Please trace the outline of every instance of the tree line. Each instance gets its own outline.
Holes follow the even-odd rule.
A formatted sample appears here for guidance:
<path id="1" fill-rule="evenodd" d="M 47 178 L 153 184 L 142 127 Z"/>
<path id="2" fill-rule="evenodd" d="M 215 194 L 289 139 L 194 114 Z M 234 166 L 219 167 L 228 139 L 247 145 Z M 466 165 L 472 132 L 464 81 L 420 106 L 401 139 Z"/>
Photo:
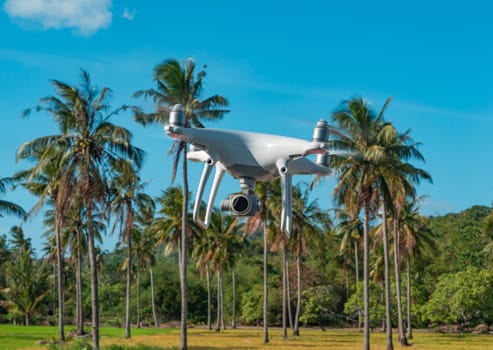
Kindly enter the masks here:
<path id="1" fill-rule="evenodd" d="M 173 143 L 173 181 L 181 169 L 182 186 L 173 185 L 154 198 L 147 193 L 139 175 L 146 153 L 132 143 L 132 132 L 112 122 L 119 114 L 130 110 L 136 122 L 145 126 L 168 121 L 170 107 L 178 103 L 184 105 L 187 125 L 204 128 L 203 121 L 220 119 L 228 113 L 228 100 L 220 95 L 202 98 L 205 67 L 197 72 L 194 60 L 182 63 L 170 58 L 154 68 L 155 88 L 137 91 L 133 97 L 154 100 L 156 111 L 146 112 L 135 106 L 123 105 L 113 110 L 108 101 L 110 88 L 95 89 L 87 72 L 82 71 L 80 85 L 71 85 L 58 80 L 51 81 L 57 94 L 40 99 L 39 105 L 24 112 L 24 118 L 34 111 L 51 114 L 60 134 L 40 137 L 19 146 L 16 159 L 29 162 L 30 167 L 0 180 L 0 195 L 10 187 L 23 186 L 39 199 L 28 213 L 14 203 L 0 201 L 1 213 L 25 216 L 44 211 L 47 242 L 43 258 L 36 258 L 29 240 L 24 237 L 21 227 L 12 227 L 9 240 L 5 235 L 0 242 L 1 262 L 5 268 L 0 275 L 3 313 L 10 320 L 29 324 L 34 315 L 44 314 L 46 320 L 57 319 L 60 342 L 65 340 L 65 322 L 74 322 L 78 335 L 85 334 L 84 322 L 90 318 L 94 349 L 99 349 L 99 323 L 122 325 L 126 337 L 131 337 L 131 325 L 151 321 L 156 327 L 161 322 L 180 320 L 182 350 L 187 348 L 187 327 L 189 322 L 206 324 L 211 329 L 226 329 L 226 318 L 234 329 L 238 323 L 263 325 L 265 342 L 269 342 L 268 325 L 280 324 L 285 338 L 290 328 L 295 337 L 300 334 L 300 323 L 362 327 L 364 331 L 364 349 L 370 349 L 370 329 L 381 326 L 386 331 L 388 350 L 393 348 L 393 327 L 397 328 L 399 342 L 404 346 L 412 336 L 412 325 L 455 323 L 467 326 L 480 322 L 489 323 L 488 308 L 471 303 L 469 316 L 447 318 L 436 310 L 440 305 L 437 289 L 446 289 L 454 283 L 469 285 L 473 276 L 489 282 L 486 261 L 491 248 L 487 234 L 493 225 L 483 212 L 475 218 L 475 237 L 467 242 L 472 245 L 480 238 L 486 242 L 479 255 L 467 247 L 450 255 L 450 260 L 437 265 L 437 259 L 456 247 L 455 241 L 443 247 L 443 238 L 451 239 L 447 232 L 437 239 L 439 219 L 420 216 L 417 186 L 422 180 L 431 181 L 431 175 L 412 163 L 425 160 L 409 130 L 401 132 L 383 116 L 391 99 L 376 113 L 362 97 L 345 100 L 330 116 L 338 131 L 329 142 L 331 147 L 346 154 L 332 155 L 330 161 L 337 183 L 332 195 L 336 209 L 324 210 L 309 195 L 319 179 L 310 184 L 297 183 L 293 191 L 293 228 L 290 238 L 281 233 L 279 227 L 281 192 L 279 181 L 257 184 L 256 193 L 264 204 L 262 212 L 243 221 L 214 210 L 209 230 L 202 230 L 191 221 L 185 142 Z M 98 245 L 108 232 L 118 232 L 120 243 L 113 252 L 102 252 Z M 470 263 L 452 272 L 447 264 L 460 256 Z M 485 300 L 490 289 L 477 282 L 478 300 Z"/>

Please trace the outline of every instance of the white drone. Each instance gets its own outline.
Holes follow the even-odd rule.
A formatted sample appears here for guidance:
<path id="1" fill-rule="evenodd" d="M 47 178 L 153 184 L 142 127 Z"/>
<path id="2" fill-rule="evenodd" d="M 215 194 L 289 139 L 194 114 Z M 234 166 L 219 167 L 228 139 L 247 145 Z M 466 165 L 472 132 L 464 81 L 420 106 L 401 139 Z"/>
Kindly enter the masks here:
<path id="1" fill-rule="evenodd" d="M 185 126 L 185 111 L 183 106 L 178 104 L 173 106 L 170 113 L 169 124 L 164 126 L 164 130 L 170 137 L 182 140 L 191 145 L 187 157 L 190 161 L 204 162 L 204 167 L 197 191 L 193 214 L 193 220 L 203 228 L 208 228 L 216 195 L 224 174 L 226 170 L 234 179 L 239 179 L 241 192 L 229 195 L 227 199 L 222 201 L 220 207 L 224 211 L 229 211 L 231 216 L 252 216 L 262 209 L 262 204 L 254 193 L 255 182 L 267 182 L 277 177 L 281 178 L 282 198 L 281 231 L 290 235 L 292 224 L 292 175 L 299 174 L 313 174 L 325 176 L 330 174 L 329 163 L 329 149 L 328 145 L 329 127 L 326 121 L 320 120 L 314 128 L 312 141 L 268 134 L 216 129 L 189 128 Z M 199 218 L 200 207 L 204 190 L 214 166 L 216 170 L 212 185 L 204 219 Z M 312 154 L 316 154 L 315 162 L 305 157 Z"/>

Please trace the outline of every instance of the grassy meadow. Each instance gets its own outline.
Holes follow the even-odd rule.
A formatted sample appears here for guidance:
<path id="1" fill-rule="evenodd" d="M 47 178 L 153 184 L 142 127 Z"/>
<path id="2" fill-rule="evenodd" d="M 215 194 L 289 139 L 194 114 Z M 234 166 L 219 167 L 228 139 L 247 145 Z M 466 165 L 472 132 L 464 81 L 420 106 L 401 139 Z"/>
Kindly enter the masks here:
<path id="1" fill-rule="evenodd" d="M 361 331 L 344 329 L 322 331 L 318 329 L 302 329 L 300 337 L 291 337 L 287 340 L 282 339 L 281 329 L 269 329 L 270 341 L 268 345 L 263 345 L 263 328 L 247 328 L 217 332 L 211 331 L 201 328 L 191 328 L 189 332 L 188 344 L 190 350 L 199 350 L 228 349 L 232 350 L 257 349 L 283 350 L 288 349 L 304 350 L 323 349 L 340 350 L 361 349 L 363 340 Z M 177 349 L 180 343 L 180 333 L 178 329 L 163 328 L 159 329 L 145 328 L 132 330 L 132 340 L 123 339 L 124 330 L 120 328 L 106 328 L 101 329 L 101 342 L 102 348 L 120 349 L 124 348 L 144 350 L 165 349 Z M 422 331 L 416 331 L 415 336 L 410 349 L 431 350 L 493 350 L 493 335 L 475 334 L 444 334 Z M 28 327 L 7 325 L 0 325 L 0 349 L 5 350 L 25 349 L 34 350 L 44 350 L 49 346 L 36 345 L 36 341 L 54 339 L 56 335 L 56 327 L 32 326 Z M 384 333 L 373 333 L 371 337 L 371 348 L 375 350 L 382 350 L 386 349 Z M 71 350 L 79 347 L 72 341 L 73 346 L 65 347 Z M 395 343 L 394 349 L 405 349 Z"/>

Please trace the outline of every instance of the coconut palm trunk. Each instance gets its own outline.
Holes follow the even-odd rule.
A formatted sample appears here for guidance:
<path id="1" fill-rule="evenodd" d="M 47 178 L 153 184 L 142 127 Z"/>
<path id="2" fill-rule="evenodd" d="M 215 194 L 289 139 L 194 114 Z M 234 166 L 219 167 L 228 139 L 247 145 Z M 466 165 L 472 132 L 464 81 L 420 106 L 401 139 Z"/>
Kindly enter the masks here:
<path id="1" fill-rule="evenodd" d="M 220 266 L 217 271 L 217 314 L 216 327 L 216 331 L 220 331 L 222 326 L 224 330 L 223 312 L 222 301 L 223 296 L 222 289 L 222 269 Z"/>
<path id="2" fill-rule="evenodd" d="M 388 240 L 387 217 L 386 209 L 386 205 L 383 199 L 382 211 L 383 213 L 382 217 L 383 237 L 384 268 L 385 299 L 386 321 L 387 350 L 393 350 L 392 331 L 391 305 L 390 286 L 390 272 L 389 263 Z"/>
<path id="3" fill-rule="evenodd" d="M 223 281 L 223 268 L 221 265 L 220 270 L 220 300 L 221 316 L 220 318 L 221 322 L 221 326 L 224 331 L 226 329 L 224 319 L 224 300 Z"/>
<path id="4" fill-rule="evenodd" d="M 85 334 L 84 327 L 84 321 L 82 299 L 83 298 L 82 291 L 82 240 L 81 233 L 79 229 L 77 229 L 76 234 L 77 245 L 76 254 L 76 324 L 77 328 L 76 335 L 80 336 Z"/>
<path id="5" fill-rule="evenodd" d="M 369 231 L 369 205 L 368 200 L 365 200 L 364 207 L 364 216 L 363 239 L 363 262 L 364 294 L 363 301 L 364 307 L 363 314 L 364 318 L 363 322 L 364 336 L 364 350 L 370 350 L 370 322 L 369 299 Z"/>
<path id="6" fill-rule="evenodd" d="M 136 258 L 137 262 L 136 269 L 136 288 L 137 306 L 136 304 L 137 310 L 137 317 L 136 321 L 137 325 L 137 328 L 141 328 L 141 318 L 140 320 L 141 314 L 141 303 L 140 282 L 140 270 L 139 257 L 137 254 Z"/>
<path id="7" fill-rule="evenodd" d="M 231 270 L 232 276 L 232 323 L 231 325 L 233 329 L 236 329 L 237 328 L 236 323 L 236 276 L 234 267 L 232 267 L 232 272 Z"/>
<path id="8" fill-rule="evenodd" d="M 57 279 L 58 301 L 58 324 L 59 338 L 61 342 L 65 342 L 64 323 L 64 294 L 63 271 L 63 252 L 61 240 L 62 222 L 62 218 L 60 210 L 56 210 L 56 239 L 57 261 Z"/>
<path id="9" fill-rule="evenodd" d="M 405 333 L 404 328 L 401 297 L 401 284 L 400 263 L 399 259 L 400 257 L 399 246 L 400 242 L 399 235 L 399 217 L 397 213 L 394 216 L 393 230 L 394 250 L 394 263 L 396 292 L 398 321 L 398 327 L 399 343 L 403 346 L 409 346 Z"/>
<path id="10" fill-rule="evenodd" d="M 263 343 L 266 344 L 269 342 L 268 327 L 268 264 L 267 266 L 268 260 L 268 240 L 267 233 L 266 224 L 264 221 L 263 226 L 263 237 L 264 241 L 263 262 L 264 291 L 263 310 L 263 325 L 264 333 Z"/>
<path id="11" fill-rule="evenodd" d="M 131 281 L 132 275 L 131 271 L 132 267 L 132 242 L 129 231 L 127 233 L 127 249 L 128 253 L 127 258 L 127 270 L 126 279 L 127 277 L 126 286 L 126 307 L 125 330 L 125 338 L 127 339 L 131 338 L 131 316 L 130 312 L 131 300 Z"/>
<path id="12" fill-rule="evenodd" d="M 155 300 L 154 280 L 153 271 L 152 266 L 150 266 L 149 271 L 150 276 L 151 294 L 152 314 L 155 327 L 159 328 L 160 325 L 159 324 L 156 311 Z"/>
<path id="13" fill-rule="evenodd" d="M 212 330 L 212 297 L 211 293 L 210 268 L 208 262 L 205 267 L 206 271 L 206 279 L 208 298 L 207 296 L 208 308 L 207 324 L 209 330 Z"/>
<path id="14" fill-rule="evenodd" d="M 216 302 L 216 326 L 215 330 L 216 332 L 220 331 L 220 319 L 221 315 L 220 314 L 221 310 L 220 305 L 220 287 L 219 270 L 217 270 L 216 275 L 216 299 L 217 299 Z"/>
<path id="15" fill-rule="evenodd" d="M 89 179 L 90 177 L 88 168 L 86 168 L 86 182 L 84 185 L 84 194 L 88 232 L 88 246 L 90 269 L 91 298 L 92 318 L 92 328 L 93 350 L 99 350 L 100 346 L 99 323 L 99 295 L 98 270 L 95 242 L 95 230 L 93 220 L 93 204 L 90 190 Z M 86 164 L 90 163 L 88 159 L 86 159 Z"/>
<path id="16" fill-rule="evenodd" d="M 289 265 L 288 260 L 287 258 L 285 264 L 286 276 L 286 280 L 287 300 L 288 300 L 287 304 L 288 316 L 289 326 L 292 331 L 294 328 L 292 315 L 291 298 L 291 292 L 289 274 Z"/>
<path id="17" fill-rule="evenodd" d="M 181 339 L 180 350 L 187 350 L 187 316 L 188 312 L 187 293 L 187 273 L 186 275 L 188 245 L 187 238 L 187 226 L 188 204 L 188 173 L 186 155 L 187 157 L 187 149 L 186 144 L 182 141 L 183 153 L 183 166 L 182 171 L 184 191 L 183 192 L 182 215 L 182 219 L 181 246 L 179 250 L 181 250 L 180 269 L 180 281 L 181 303 Z"/>
<path id="18" fill-rule="evenodd" d="M 94 234 L 92 226 L 91 218 L 92 214 L 86 214 L 88 215 L 90 230 L 89 228 L 88 245 L 89 255 L 90 269 L 91 297 L 92 319 L 92 328 L 93 350 L 99 350 L 99 301 L 98 278 Z M 92 208 L 92 204 L 88 206 Z"/>
<path id="19" fill-rule="evenodd" d="M 282 279 L 283 286 L 282 295 L 282 329 L 283 339 L 288 339 L 287 332 L 287 291 L 286 284 L 287 286 L 286 273 L 286 246 L 285 242 L 283 242 L 282 253 L 282 263 L 283 267 L 282 272 L 283 270 Z"/>
<path id="20" fill-rule="evenodd" d="M 411 259 L 410 255 L 407 255 L 406 264 L 407 285 L 406 291 L 406 295 L 407 317 L 407 338 L 409 339 L 413 339 L 412 328 L 411 302 L 411 276 L 410 278 L 411 272 Z"/>
<path id="21" fill-rule="evenodd" d="M 355 261 L 355 273 L 356 285 L 356 289 L 358 286 L 360 281 L 359 274 L 359 251 L 358 244 L 357 240 L 354 240 Z M 361 329 L 361 311 L 359 307 L 358 308 L 357 312 L 358 322 L 358 329 Z"/>
<path id="22" fill-rule="evenodd" d="M 294 323 L 294 327 L 293 334 L 294 336 L 298 336 L 300 335 L 299 330 L 299 320 L 301 308 L 301 258 L 299 254 L 297 254 L 296 259 L 296 266 L 297 288 L 297 296 L 296 309 Z"/>

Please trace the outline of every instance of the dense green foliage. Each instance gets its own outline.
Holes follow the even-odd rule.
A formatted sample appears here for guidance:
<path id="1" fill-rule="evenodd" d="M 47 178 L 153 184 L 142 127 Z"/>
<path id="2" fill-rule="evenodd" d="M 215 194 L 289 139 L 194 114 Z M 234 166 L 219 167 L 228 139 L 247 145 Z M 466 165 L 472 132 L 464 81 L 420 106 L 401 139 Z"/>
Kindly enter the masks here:
<path id="1" fill-rule="evenodd" d="M 429 218 L 429 224 L 436 235 L 438 248 L 414 262 L 412 274 L 412 309 L 417 326 L 425 327 L 429 325 L 456 324 L 466 327 L 473 327 L 480 323 L 493 323 L 493 274 L 489 269 L 488 255 L 482 249 L 487 242 L 481 231 L 484 219 L 489 213 L 490 208 L 477 206 L 460 213 Z M 350 298 L 346 298 L 344 275 L 338 254 L 339 238 L 325 232 L 310 243 L 311 248 L 302 263 L 303 309 L 301 320 L 308 324 L 328 326 L 351 325 L 356 323 L 356 311 L 362 308 L 361 287 L 354 293 L 354 283 L 350 288 Z M 244 244 L 242 253 L 236 262 L 238 319 L 240 324 L 259 325 L 262 320 L 262 237 L 252 236 Z M 101 271 L 100 290 L 102 323 L 111 326 L 123 327 L 125 315 L 125 273 L 121 267 L 126 258 L 125 247 L 118 246 L 111 252 L 100 252 Z M 180 315 L 178 264 L 176 254 L 165 256 L 163 246 L 155 249 L 154 281 L 156 286 L 156 300 L 157 312 L 160 322 L 175 324 Z M 207 295 L 205 278 L 198 273 L 192 260 L 188 267 L 190 321 L 197 324 L 205 324 L 207 313 Z M 272 252 L 269 264 L 269 286 L 272 292 L 269 309 L 269 320 L 274 324 L 280 324 L 282 264 L 280 254 Z M 55 323 L 56 309 L 54 303 L 53 278 L 45 278 L 38 283 L 46 284 L 31 299 L 39 298 L 39 302 L 34 309 L 32 323 Z M 18 308 L 9 307 L 7 288 L 11 286 L 9 274 L 17 258 L 2 260 L 0 278 L 3 302 L 0 311 L 0 321 L 23 323 L 24 317 Z M 141 301 L 142 325 L 152 325 L 149 271 L 141 271 Z M 371 308 L 372 326 L 378 327 L 382 325 L 384 314 L 382 299 L 383 289 L 376 284 L 371 284 Z M 231 319 L 231 276 L 225 272 L 223 285 L 225 297 L 225 310 L 226 324 Z M 4 255 L 15 256 L 20 242 L 11 234 L 3 237 L 6 247 Z M 70 291 L 66 296 L 66 319 L 70 324 L 75 316 L 75 296 Z M 90 318 L 90 296 L 88 283 L 83 284 L 85 318 Z M 52 269 L 48 260 L 41 258 L 33 261 L 45 275 Z M 73 290 L 73 271 L 68 263 L 65 271 L 67 278 L 67 291 Z M 290 269 L 291 303 L 295 302 L 295 290 L 294 271 Z M 475 257 L 474 261 L 483 263 L 474 266 L 464 264 L 464 256 Z M 132 322 L 136 323 L 136 301 L 133 293 L 132 304 Z M 214 316 L 216 302 L 215 283 L 213 282 L 212 304 Z M 34 271 L 28 274 L 32 280 L 38 278 Z M 84 274 L 88 274 L 88 264 L 84 263 Z M 354 270 L 350 270 L 350 281 L 354 280 Z M 18 273 L 15 278 L 22 278 L 22 274 Z M 33 282 L 30 291 L 35 292 Z M 460 239 L 464 235 L 469 239 Z M 289 260 L 293 263 L 292 255 Z"/>

